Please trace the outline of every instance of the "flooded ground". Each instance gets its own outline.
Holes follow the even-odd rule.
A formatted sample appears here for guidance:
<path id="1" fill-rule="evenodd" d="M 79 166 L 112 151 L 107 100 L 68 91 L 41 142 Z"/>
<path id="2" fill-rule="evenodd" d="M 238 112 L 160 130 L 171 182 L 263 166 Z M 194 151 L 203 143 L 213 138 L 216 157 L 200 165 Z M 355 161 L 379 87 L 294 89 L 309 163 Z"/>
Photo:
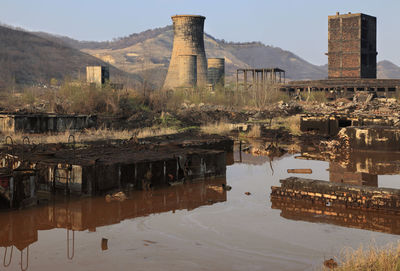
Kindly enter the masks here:
<path id="1" fill-rule="evenodd" d="M 317 210 L 312 206 L 299 207 L 283 206 L 272 206 L 270 196 L 271 186 L 279 186 L 279 180 L 291 176 L 296 176 L 330 181 L 331 175 L 329 169 L 335 166 L 328 162 L 296 159 L 296 155 L 287 155 L 270 161 L 268 157 L 234 153 L 235 163 L 227 167 L 226 179 L 217 179 L 143 192 L 134 192 L 128 200 L 121 202 L 115 201 L 107 203 L 104 198 L 89 198 L 59 202 L 20 211 L 4 212 L 0 214 L 0 260 L 4 266 L 0 265 L 1 270 L 182 270 L 312 270 L 321 266 L 323 260 L 335 256 L 345 247 L 358 248 L 361 244 L 367 245 L 372 242 L 381 245 L 400 239 L 390 227 L 384 228 L 378 223 L 366 230 L 363 222 L 386 219 L 394 223 L 400 219 L 392 216 L 382 217 L 376 214 L 369 214 L 372 218 L 362 213 L 351 214 L 347 217 L 359 216 L 359 220 L 352 221 L 328 218 L 332 211 Z M 380 172 L 376 176 L 376 186 L 400 188 L 400 180 L 396 172 L 389 172 L 387 176 Z M 287 174 L 288 168 L 312 168 L 313 174 Z M 375 178 L 365 171 L 362 179 L 369 180 L 375 186 Z M 233 188 L 229 191 L 222 190 L 221 185 L 225 183 Z"/>

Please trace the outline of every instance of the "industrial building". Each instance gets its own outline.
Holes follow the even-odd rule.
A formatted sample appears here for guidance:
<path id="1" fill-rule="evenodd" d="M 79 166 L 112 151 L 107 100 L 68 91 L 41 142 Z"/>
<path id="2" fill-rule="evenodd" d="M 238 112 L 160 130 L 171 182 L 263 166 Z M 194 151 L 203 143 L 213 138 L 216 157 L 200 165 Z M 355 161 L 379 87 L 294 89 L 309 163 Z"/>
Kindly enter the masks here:
<path id="1" fill-rule="evenodd" d="M 339 96 L 351 97 L 357 92 L 369 92 L 374 93 L 379 97 L 392 97 L 396 95 L 400 89 L 400 79 L 376 79 L 377 75 L 377 61 L 376 40 L 377 32 L 376 23 L 377 19 L 375 17 L 360 13 L 354 14 L 342 14 L 336 13 L 336 15 L 328 16 L 328 79 L 318 80 L 296 81 L 292 81 L 281 86 L 281 90 L 297 94 L 303 91 L 323 91 L 327 93 L 334 94 L 332 98 Z"/>
<path id="2" fill-rule="evenodd" d="M 375 17 L 359 13 L 357 14 L 346 14 L 340 15 L 338 12 L 336 15 L 328 17 L 328 68 L 329 78 L 376 78 L 377 67 L 376 34 L 376 19 Z"/>
<path id="3" fill-rule="evenodd" d="M 109 68 L 105 66 L 87 66 L 86 69 L 87 83 L 91 84 L 95 84 L 96 86 L 100 87 L 110 80 L 110 77 Z"/>

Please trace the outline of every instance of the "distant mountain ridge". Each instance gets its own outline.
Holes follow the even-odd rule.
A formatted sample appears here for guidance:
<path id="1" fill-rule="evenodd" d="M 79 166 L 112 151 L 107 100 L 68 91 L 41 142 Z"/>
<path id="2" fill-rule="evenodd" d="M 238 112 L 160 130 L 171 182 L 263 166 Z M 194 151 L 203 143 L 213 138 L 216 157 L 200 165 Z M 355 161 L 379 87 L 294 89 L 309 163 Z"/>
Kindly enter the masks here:
<path id="1" fill-rule="evenodd" d="M 75 79 L 79 77 L 85 78 L 85 69 L 87 65 L 107 65 L 105 62 L 86 53 L 68 46 L 61 40 L 52 40 L 44 38 L 22 30 L 0 26 L 0 90 L 13 85 L 29 85 L 43 83 L 47 83 L 53 78 L 61 81 L 67 78 Z M 131 75 L 110 65 L 110 70 L 115 78 L 131 78 L 131 82 L 141 83 L 141 78 L 136 75 Z"/>
<path id="2" fill-rule="evenodd" d="M 169 26 L 148 30 L 110 41 L 101 42 L 89 41 L 78 41 L 68 37 L 39 32 L 29 32 L 19 29 L 0 26 L 0 88 L 14 83 L 21 84 L 34 84 L 40 82 L 47 82 L 52 78 L 59 79 L 85 77 L 85 65 L 110 65 L 111 76 L 115 78 L 124 78 L 135 85 L 141 84 L 143 80 L 159 86 L 163 83 L 168 66 L 172 49 L 173 35 L 173 27 Z M 260 42 L 252 42 L 238 43 L 219 40 L 208 34 L 205 34 L 205 45 L 207 57 L 225 57 L 226 63 L 226 74 L 232 78 L 237 68 L 253 68 L 278 67 L 285 70 L 287 78 L 295 80 L 312 79 L 323 79 L 327 77 L 327 65 L 320 66 L 312 64 L 291 52 L 280 48 L 266 45 Z M 378 78 L 400 78 L 400 68 L 389 61 L 380 61 L 378 65 Z"/>
<path id="3" fill-rule="evenodd" d="M 165 27 L 148 30 L 137 34 L 133 34 L 123 38 L 119 38 L 112 41 L 100 42 L 77 41 L 66 37 L 55 36 L 49 37 L 48 33 L 35 33 L 43 37 L 60 39 L 68 45 L 99 58 L 121 69 L 131 73 L 137 73 L 155 80 L 162 81 L 166 73 L 169 63 L 169 59 L 171 54 L 173 39 L 173 27 L 170 25 Z M 326 77 L 326 71 L 323 66 L 314 65 L 306 61 L 293 53 L 277 47 L 269 46 L 265 45 L 260 42 L 250 42 L 242 43 L 226 42 L 223 40 L 219 40 L 208 34 L 205 34 L 205 45 L 207 57 L 225 57 L 226 61 L 226 74 L 232 76 L 237 68 L 257 68 L 278 67 L 286 70 L 288 78 L 295 79 L 321 79 Z M 154 78 L 155 73 L 158 77 Z"/>
<path id="4" fill-rule="evenodd" d="M 71 46 L 86 52 L 118 67 L 123 70 L 133 73 L 138 73 L 151 80 L 161 82 L 166 73 L 172 48 L 173 36 L 173 29 L 171 25 L 169 26 L 148 30 L 138 33 L 132 34 L 126 37 L 118 38 L 112 41 L 100 42 L 77 41 L 66 37 L 60 37 L 64 41 Z M 226 72 L 228 76 L 232 76 L 238 68 L 254 68 L 277 67 L 285 70 L 288 78 L 293 80 L 314 79 L 322 79 L 327 78 L 327 65 L 318 66 L 310 63 L 300 57 L 289 51 L 284 50 L 278 47 L 268 46 L 260 42 L 249 42 L 239 43 L 220 40 L 206 33 L 205 36 L 205 45 L 207 57 L 225 57 L 226 61 Z M 378 63 L 378 78 L 400 78 L 400 68 L 389 61 L 383 61 Z"/>

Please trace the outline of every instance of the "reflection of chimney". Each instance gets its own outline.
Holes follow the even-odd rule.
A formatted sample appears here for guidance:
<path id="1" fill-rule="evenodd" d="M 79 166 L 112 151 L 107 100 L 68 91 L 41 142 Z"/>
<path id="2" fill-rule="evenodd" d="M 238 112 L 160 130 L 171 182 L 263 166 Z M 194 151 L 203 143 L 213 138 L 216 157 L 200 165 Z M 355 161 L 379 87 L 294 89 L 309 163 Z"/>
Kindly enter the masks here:
<path id="1" fill-rule="evenodd" d="M 204 86 L 207 82 L 207 64 L 204 46 L 204 23 L 205 17 L 194 15 L 177 15 L 172 17 L 174 33 L 174 39 L 172 53 L 169 67 L 166 79 L 164 83 L 164 89 L 170 89 L 182 86 L 185 80 L 189 78 L 193 78 L 197 77 L 197 86 Z M 180 77 L 181 73 L 180 68 L 186 65 L 181 65 L 180 56 L 184 55 L 192 55 L 196 56 L 197 67 L 195 72 L 197 73 L 196 76 L 187 74 L 182 82 Z"/>

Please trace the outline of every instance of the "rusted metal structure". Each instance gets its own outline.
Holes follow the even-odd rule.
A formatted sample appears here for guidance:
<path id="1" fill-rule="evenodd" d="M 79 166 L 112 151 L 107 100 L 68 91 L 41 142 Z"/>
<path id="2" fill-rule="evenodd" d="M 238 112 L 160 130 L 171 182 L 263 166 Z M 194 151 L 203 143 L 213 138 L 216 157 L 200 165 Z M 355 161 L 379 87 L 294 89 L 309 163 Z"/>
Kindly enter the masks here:
<path id="1" fill-rule="evenodd" d="M 338 14 L 328 17 L 328 68 L 329 78 L 376 78 L 377 67 L 376 34 L 376 17 L 371 16 L 360 13 L 356 14 Z"/>
<path id="2" fill-rule="evenodd" d="M 286 79 L 285 71 L 279 68 L 258 68 L 256 69 L 251 68 L 247 69 L 237 69 L 236 74 L 236 87 L 237 91 L 240 89 L 246 90 L 253 89 L 266 89 L 268 85 L 273 84 L 280 83 L 284 83 Z"/>

